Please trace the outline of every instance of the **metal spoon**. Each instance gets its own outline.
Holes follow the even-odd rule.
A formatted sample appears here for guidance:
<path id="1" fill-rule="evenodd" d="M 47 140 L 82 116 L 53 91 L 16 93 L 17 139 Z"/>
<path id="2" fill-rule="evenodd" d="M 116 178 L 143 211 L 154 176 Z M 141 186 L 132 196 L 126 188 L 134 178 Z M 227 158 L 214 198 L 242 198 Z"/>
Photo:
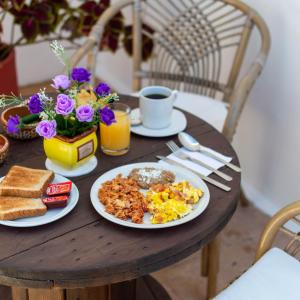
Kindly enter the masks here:
<path id="1" fill-rule="evenodd" d="M 206 155 L 221 162 L 233 170 L 237 172 L 241 172 L 241 168 L 229 162 L 227 162 L 221 158 L 212 153 L 208 151 L 195 139 L 190 135 L 184 132 L 182 132 L 178 134 L 178 137 L 181 144 L 186 148 L 191 151 L 197 151 L 201 152 Z"/>

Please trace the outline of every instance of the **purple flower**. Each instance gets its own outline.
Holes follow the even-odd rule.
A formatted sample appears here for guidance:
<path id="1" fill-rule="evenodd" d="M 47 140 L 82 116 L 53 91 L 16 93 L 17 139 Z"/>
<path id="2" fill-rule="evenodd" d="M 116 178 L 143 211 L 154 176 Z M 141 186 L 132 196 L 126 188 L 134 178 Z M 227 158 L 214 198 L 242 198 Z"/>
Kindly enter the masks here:
<path id="1" fill-rule="evenodd" d="M 108 126 L 117 121 L 115 120 L 115 116 L 114 112 L 111 109 L 106 106 L 102 109 L 99 109 L 99 111 L 101 122 L 102 122 Z"/>
<path id="2" fill-rule="evenodd" d="M 49 120 L 45 120 L 40 122 L 39 123 L 36 128 L 36 132 L 41 136 L 49 139 L 55 136 L 56 134 L 56 127 L 57 125 L 55 120 L 47 121 Z"/>
<path id="3" fill-rule="evenodd" d="M 91 122 L 93 120 L 94 112 L 93 108 L 89 105 L 80 105 L 76 110 L 76 116 L 78 120 L 78 121 L 83 122 Z"/>
<path id="4" fill-rule="evenodd" d="M 57 100 L 55 108 L 56 113 L 59 114 L 66 116 L 72 112 L 75 106 L 75 103 L 73 99 L 64 94 L 60 94 L 57 96 Z"/>
<path id="5" fill-rule="evenodd" d="M 28 108 L 29 106 L 29 111 L 33 114 L 37 114 L 41 112 L 43 110 L 41 101 L 38 94 L 33 94 L 29 99 Z"/>
<path id="6" fill-rule="evenodd" d="M 54 84 L 50 85 L 56 89 L 61 89 L 65 90 L 69 88 L 71 84 L 71 82 L 68 77 L 69 76 L 63 75 L 58 75 L 53 78 L 53 83 Z"/>
<path id="7" fill-rule="evenodd" d="M 105 96 L 109 95 L 110 91 L 110 87 L 105 83 L 99 83 L 99 84 L 94 90 L 94 92 L 100 96 Z"/>
<path id="8" fill-rule="evenodd" d="M 15 134 L 19 132 L 21 130 L 18 127 L 20 123 L 20 117 L 18 115 L 12 116 L 14 115 L 11 115 L 8 120 L 7 125 L 7 129 L 8 133 L 13 134 Z"/>
<path id="9" fill-rule="evenodd" d="M 80 83 L 87 82 L 91 81 L 90 80 L 91 73 L 86 70 L 85 68 L 79 67 L 77 68 L 73 68 L 71 75 L 72 79 L 79 82 Z"/>

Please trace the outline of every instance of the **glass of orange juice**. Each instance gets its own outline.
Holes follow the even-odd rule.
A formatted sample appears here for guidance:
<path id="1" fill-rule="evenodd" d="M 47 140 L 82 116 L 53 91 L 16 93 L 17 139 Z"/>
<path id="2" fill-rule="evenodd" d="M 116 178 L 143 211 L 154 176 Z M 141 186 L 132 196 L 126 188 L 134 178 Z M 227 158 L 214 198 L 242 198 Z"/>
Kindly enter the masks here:
<path id="1" fill-rule="evenodd" d="M 115 103 L 111 105 L 111 109 L 114 111 L 116 122 L 108 126 L 100 122 L 100 133 L 101 147 L 102 151 L 106 154 L 115 156 L 122 155 L 128 152 L 130 144 L 130 113 L 131 109 L 128 105 L 121 103 Z"/>

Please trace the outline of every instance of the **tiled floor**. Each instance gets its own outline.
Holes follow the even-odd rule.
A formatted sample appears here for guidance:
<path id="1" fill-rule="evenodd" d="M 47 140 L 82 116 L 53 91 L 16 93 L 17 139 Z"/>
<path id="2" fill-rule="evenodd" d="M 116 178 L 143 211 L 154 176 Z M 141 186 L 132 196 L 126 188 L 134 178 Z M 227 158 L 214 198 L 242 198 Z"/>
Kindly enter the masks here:
<path id="1" fill-rule="evenodd" d="M 219 276 L 218 288 L 221 290 L 250 266 L 253 260 L 257 243 L 262 230 L 269 218 L 250 205 L 249 207 L 239 207 L 234 216 L 221 235 L 221 266 Z M 157 279 L 164 285 L 174 300 L 194 300 L 204 299 L 206 284 L 206 279 L 200 276 L 200 253 L 198 252 L 174 265 L 159 271 L 154 274 Z M 30 95 L 46 84 L 44 83 L 40 85 L 30 86 L 22 89 L 22 95 Z M 0 288 L 0 300 L 9 300 L 8 293 L 2 294 Z"/>
<path id="2" fill-rule="evenodd" d="M 221 234 L 221 254 L 220 269 L 218 281 L 218 288 L 221 290 L 242 273 L 250 266 L 254 258 L 256 246 L 262 230 L 269 219 L 269 218 L 250 205 L 249 207 L 239 207 L 232 219 Z M 184 260 L 170 267 L 155 273 L 155 277 L 162 282 L 174 300 L 194 300 L 205 299 L 206 279 L 200 276 L 200 253 L 198 252 Z"/>

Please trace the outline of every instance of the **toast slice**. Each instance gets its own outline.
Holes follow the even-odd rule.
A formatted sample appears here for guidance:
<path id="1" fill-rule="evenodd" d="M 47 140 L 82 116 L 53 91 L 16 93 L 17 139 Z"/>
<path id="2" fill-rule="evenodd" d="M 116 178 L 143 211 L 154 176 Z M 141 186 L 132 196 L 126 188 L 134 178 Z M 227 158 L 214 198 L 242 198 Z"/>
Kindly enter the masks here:
<path id="1" fill-rule="evenodd" d="M 48 211 L 41 199 L 26 198 L 18 197 L 0 196 L 0 220 L 13 220 L 21 218 L 38 216 L 43 215 Z"/>
<path id="2" fill-rule="evenodd" d="M 33 169 L 15 165 L 11 167 L 11 168 L 3 180 L 0 184 L 0 196 L 9 196 L 33 198 L 40 198 L 46 190 L 48 184 L 52 181 L 54 177 L 54 172 L 46 170 Z"/>

